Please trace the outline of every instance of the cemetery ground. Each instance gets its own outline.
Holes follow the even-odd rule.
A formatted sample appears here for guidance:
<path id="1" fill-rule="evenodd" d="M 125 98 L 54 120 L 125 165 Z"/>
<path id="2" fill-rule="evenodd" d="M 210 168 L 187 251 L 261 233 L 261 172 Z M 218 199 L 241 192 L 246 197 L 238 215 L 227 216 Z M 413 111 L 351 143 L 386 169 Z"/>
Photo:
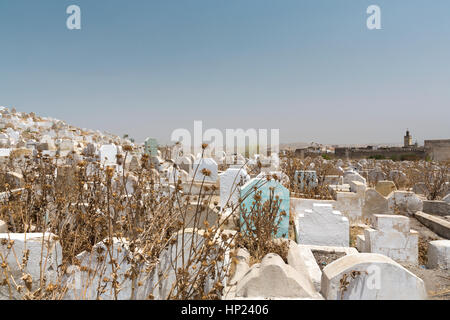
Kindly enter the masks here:
<path id="1" fill-rule="evenodd" d="M 313 158 L 300 159 L 291 154 L 250 155 L 215 153 L 206 142 L 198 154 L 184 153 L 180 145 L 162 146 L 150 137 L 142 145 L 111 134 L 73 127 L 60 120 L 0 108 L 0 296 L 1 300 L 247 300 L 287 299 L 300 300 L 401 300 L 450 299 L 450 202 L 449 163 L 427 161 L 357 160 Z"/>
<path id="2" fill-rule="evenodd" d="M 423 280 L 427 291 L 429 294 L 429 299 L 438 300 L 450 300 L 450 273 L 448 270 L 438 269 L 428 269 L 423 266 L 427 266 L 428 258 L 428 243 L 431 241 L 444 239 L 422 224 L 418 220 L 413 217 L 410 217 L 410 227 L 419 232 L 418 245 L 418 255 L 419 265 L 414 265 L 402 263 L 403 266 Z M 363 233 L 364 228 L 360 226 L 351 226 L 351 235 L 354 240 L 355 241 L 351 243 L 356 245 L 356 236 Z"/>
<path id="3" fill-rule="evenodd" d="M 436 268 L 438 269 L 429 269 L 422 267 L 427 265 L 428 261 L 428 242 L 436 240 L 442 240 L 444 239 L 419 222 L 419 221 L 411 216 L 410 221 L 411 228 L 419 232 L 419 265 L 412 265 L 404 264 L 405 267 L 424 281 L 426 289 L 429 293 L 430 299 L 441 300 L 450 300 L 450 272 L 447 270 Z"/>

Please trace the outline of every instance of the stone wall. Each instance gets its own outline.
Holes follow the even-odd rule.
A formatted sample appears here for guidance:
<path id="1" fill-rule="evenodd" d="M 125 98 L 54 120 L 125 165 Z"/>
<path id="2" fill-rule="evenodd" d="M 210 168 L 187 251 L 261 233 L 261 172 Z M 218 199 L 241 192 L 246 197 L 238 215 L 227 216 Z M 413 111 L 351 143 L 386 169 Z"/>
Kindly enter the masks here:
<path id="1" fill-rule="evenodd" d="M 444 201 L 432 200 L 424 200 L 423 203 L 423 212 L 430 214 L 442 216 L 445 216 L 450 215 L 450 204 Z"/>
<path id="2" fill-rule="evenodd" d="M 404 160 L 411 160 L 426 159 L 426 151 L 422 148 L 407 148 L 391 147 L 393 148 L 381 149 L 362 149 L 340 148 L 335 148 L 335 157 L 340 158 L 356 159 L 360 159 L 372 157 L 379 157 L 383 159 Z"/>
<path id="3" fill-rule="evenodd" d="M 431 159 L 431 160 L 438 161 L 449 161 L 450 159 L 450 139 L 445 139 L 447 140 L 425 140 L 424 145 L 426 153 Z"/>

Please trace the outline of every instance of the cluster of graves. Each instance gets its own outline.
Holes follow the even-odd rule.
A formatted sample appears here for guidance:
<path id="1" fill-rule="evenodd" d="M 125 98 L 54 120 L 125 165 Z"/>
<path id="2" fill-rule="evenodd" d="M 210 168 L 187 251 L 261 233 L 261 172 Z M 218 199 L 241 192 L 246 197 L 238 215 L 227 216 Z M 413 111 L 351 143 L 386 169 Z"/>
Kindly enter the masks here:
<path id="1" fill-rule="evenodd" d="M 70 125 L 60 120 L 48 117 L 39 117 L 32 113 L 16 112 L 15 108 L 11 110 L 5 107 L 0 107 L 0 161 L 4 161 L 8 159 L 10 155 L 17 156 L 25 155 L 34 156 L 40 151 L 42 155 L 66 157 L 70 154 L 81 155 L 95 155 L 100 154 L 103 161 L 108 161 L 112 163 L 116 163 L 116 159 L 112 158 L 113 154 L 119 152 L 122 145 L 127 143 L 132 144 L 129 140 L 121 138 L 115 135 L 87 129 L 81 129 Z"/>
<path id="2" fill-rule="evenodd" d="M 274 241 L 286 241 L 289 248 L 286 261 L 274 253 L 267 254 L 260 262 L 252 264 L 249 252 L 243 248 L 236 248 L 232 254 L 228 250 L 224 265 L 229 262 L 230 273 L 224 284 L 222 299 L 428 299 L 428 294 L 423 280 L 407 269 L 406 265 L 418 265 L 419 233 L 410 227 L 410 219 L 417 219 L 443 239 L 428 243 L 428 263 L 424 268 L 450 270 L 450 226 L 447 218 L 450 214 L 450 187 L 445 190 L 440 200 L 431 201 L 422 196 L 419 185 L 412 190 L 398 190 L 395 183 L 405 178 L 400 170 L 392 170 L 388 176 L 376 167 L 376 161 L 336 161 L 334 165 L 339 174 L 323 177 L 333 198 L 328 200 L 297 198 L 290 190 L 291 181 L 282 169 L 283 159 L 276 155 L 254 155 L 247 159 L 241 155 L 222 152 L 216 155 L 182 153 L 179 144 L 172 149 L 171 156 L 163 158 L 156 139 L 148 138 L 141 147 L 137 146 L 124 162 L 119 163 L 116 156 L 123 153 L 122 146 L 133 143 L 125 139 L 95 131 L 77 129 L 55 119 L 37 117 L 33 114 L 16 113 L 3 107 L 0 111 L 0 157 L 8 159 L 11 153 L 34 155 L 39 151 L 49 155 L 69 156 L 78 160 L 96 156 L 102 164 L 114 167 L 116 174 L 129 173 L 129 193 L 133 192 L 133 174 L 141 165 L 143 156 L 148 157 L 160 184 L 184 195 L 198 195 L 208 186 L 218 201 L 208 217 L 209 225 L 222 221 L 227 215 L 234 215 L 238 222 L 227 224 L 227 232 L 234 233 L 246 228 L 242 218 L 255 201 L 250 195 L 255 189 L 259 190 L 263 202 L 274 194 L 281 200 L 279 208 L 279 227 Z M 169 246 L 160 259 L 159 269 L 144 279 L 127 279 L 126 274 L 119 274 L 122 289 L 117 297 L 107 293 L 102 299 L 146 299 L 151 292 L 153 299 L 165 299 L 175 278 L 174 273 L 159 279 L 162 270 L 169 270 L 169 259 L 177 256 L 180 245 L 201 244 L 203 229 L 190 228 L 182 234 L 190 239 Z M 50 234 L 8 234 L 7 222 L 0 221 L 0 239 L 14 239 L 15 252 L 20 252 L 26 247 L 30 252 L 29 275 L 39 279 L 42 239 L 46 240 L 45 253 L 47 260 L 44 271 L 49 279 L 55 276 L 56 265 L 61 257 L 61 247 L 58 240 Z M 100 278 L 96 279 L 85 289 L 82 284 L 90 265 L 99 262 L 84 251 L 78 257 L 82 265 L 71 267 L 65 280 L 70 284 L 67 299 L 95 299 Z M 313 166 L 307 170 L 297 170 L 293 178 L 295 184 L 301 189 L 317 187 L 319 178 Z M 18 188 L 24 187 L 19 172 L 7 172 L 9 183 Z M 127 240 L 114 238 L 114 246 L 121 247 L 120 255 L 125 258 L 129 251 Z M 363 233 L 357 235 L 355 243 L 351 244 L 351 226 L 363 227 Z M 317 259 L 317 255 L 336 258 L 328 264 Z M 105 273 L 110 276 L 113 270 L 105 263 Z M 115 257 L 122 264 L 128 264 L 127 259 Z M 0 288 L 2 298 L 9 296 Z M 136 282 L 144 283 L 136 291 Z M 181 189 L 172 188 L 181 184 Z M 104 246 L 104 241 L 95 246 Z"/>

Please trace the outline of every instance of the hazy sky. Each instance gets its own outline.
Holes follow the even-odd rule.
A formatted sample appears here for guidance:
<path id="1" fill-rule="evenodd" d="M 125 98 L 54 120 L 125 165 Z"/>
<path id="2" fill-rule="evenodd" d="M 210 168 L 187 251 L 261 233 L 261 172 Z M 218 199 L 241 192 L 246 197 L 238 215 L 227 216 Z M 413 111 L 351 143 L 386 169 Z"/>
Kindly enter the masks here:
<path id="1" fill-rule="evenodd" d="M 203 128 L 249 128 L 280 129 L 281 142 L 363 143 L 380 142 L 401 142 L 405 131 L 409 127 L 414 140 L 450 138 L 450 0 L 370 0 L 133 0 L 127 1 L 107 0 L 50 0 L 40 1 L 18 0 L 0 0 L 0 105 L 15 106 L 18 110 L 61 119 L 80 127 L 104 130 L 121 135 L 126 133 L 140 141 L 149 135 L 167 142 L 173 130 L 179 128 L 193 129 L 193 120 L 203 120 Z M 72 4 L 81 6 L 82 30 L 68 30 L 66 26 L 66 8 Z M 367 30 L 367 7 L 374 3 L 381 7 L 382 30 Z"/>

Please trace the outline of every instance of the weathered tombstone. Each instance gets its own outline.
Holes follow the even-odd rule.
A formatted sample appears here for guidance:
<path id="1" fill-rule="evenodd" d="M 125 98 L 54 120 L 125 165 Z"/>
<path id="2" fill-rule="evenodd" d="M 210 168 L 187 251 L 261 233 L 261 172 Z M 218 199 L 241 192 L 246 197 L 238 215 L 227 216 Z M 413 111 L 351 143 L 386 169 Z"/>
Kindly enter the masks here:
<path id="1" fill-rule="evenodd" d="M 392 181 L 378 181 L 375 187 L 375 190 L 379 192 L 382 196 L 386 197 L 390 195 L 390 193 L 397 190 L 397 189 L 394 182 Z"/>
<path id="2" fill-rule="evenodd" d="M 57 280 L 57 273 L 58 267 L 62 262 L 62 249 L 59 242 L 54 234 L 50 233 L 0 233 L 0 256 L 4 257 L 6 265 L 14 282 L 23 284 L 24 275 L 28 274 L 30 277 L 30 291 L 33 292 L 39 288 L 42 277 L 46 278 L 48 284 Z M 8 286 L 0 286 L 0 300 L 7 299 L 23 299 L 23 296 L 17 292 L 14 287 L 11 293 L 11 298 Z M 21 265 L 22 259 L 26 254 L 28 258 L 26 265 Z M 3 270 L 0 274 L 0 283 L 5 280 Z M 25 293 L 25 289 L 23 289 L 22 293 Z"/>
<path id="3" fill-rule="evenodd" d="M 331 263 L 323 269 L 321 285 L 321 294 L 328 300 L 423 300 L 427 298 L 427 294 L 424 283 L 421 279 L 385 255 L 368 253 L 355 254 L 347 255 Z"/>
<path id="4" fill-rule="evenodd" d="M 261 192 L 261 205 L 271 200 L 275 201 L 276 196 L 281 201 L 278 210 L 278 216 L 275 222 L 278 223 L 278 231 L 275 237 L 279 238 L 283 237 L 288 239 L 289 231 L 289 220 L 290 198 L 290 194 L 289 190 L 276 180 L 272 179 L 270 180 L 258 178 L 253 178 L 242 187 L 240 191 L 240 198 L 242 199 L 241 208 L 241 215 L 240 219 L 241 223 L 241 229 L 246 230 L 249 226 L 246 225 L 243 215 L 247 217 L 251 214 L 251 210 L 254 206 L 256 192 Z"/>
<path id="5" fill-rule="evenodd" d="M 450 204 L 444 201 L 434 200 L 423 200 L 423 209 L 422 211 L 426 213 L 444 217 L 446 216 L 450 216 Z"/>
<path id="6" fill-rule="evenodd" d="M 437 240 L 429 242 L 428 251 L 428 260 L 427 267 L 431 269 L 440 268 L 440 269 L 449 270 L 450 268 L 450 240 Z"/>
<path id="7" fill-rule="evenodd" d="M 363 198 L 367 187 L 365 184 L 359 181 L 349 181 L 350 191 L 355 193 L 359 194 L 361 198 Z"/>
<path id="8" fill-rule="evenodd" d="M 307 171 L 303 170 L 297 170 L 299 171 L 295 171 L 294 178 L 294 180 L 300 190 L 308 190 L 317 187 L 318 183 L 318 180 L 316 171 L 310 170 Z"/>
<path id="9" fill-rule="evenodd" d="M 405 186 L 405 185 L 408 181 L 408 179 L 405 173 L 401 171 L 397 170 L 391 170 L 389 173 L 389 178 L 391 181 L 395 181 L 397 185 L 401 186 Z"/>
<path id="10" fill-rule="evenodd" d="M 312 209 L 315 203 L 319 203 L 330 204 L 335 208 L 336 202 L 335 200 L 319 200 L 313 199 L 297 198 L 291 197 L 290 202 L 290 212 L 292 216 L 297 216 L 297 215 L 302 213 L 306 209 Z"/>
<path id="11" fill-rule="evenodd" d="M 390 215 L 378 214 L 373 216 L 373 221 L 374 229 L 370 228 L 364 230 L 364 235 L 358 235 L 358 249 L 363 252 L 383 254 L 398 262 L 405 263 L 409 263 L 414 265 L 418 265 L 418 232 L 409 229 L 409 217 L 398 215 Z"/>
<path id="12" fill-rule="evenodd" d="M 297 214 L 295 226 L 298 244 L 313 245 L 328 246 L 349 247 L 349 220 L 338 211 L 333 209 L 331 204 L 319 203 L 314 203 L 312 209 L 306 209 L 301 213 Z"/>
<path id="13" fill-rule="evenodd" d="M 244 185 L 250 178 L 245 169 L 233 168 L 229 168 L 223 173 L 219 175 L 220 181 L 220 206 L 222 210 L 227 206 L 234 211 L 235 206 L 239 204 L 239 190 L 240 186 Z"/>
<path id="14" fill-rule="evenodd" d="M 231 270 L 234 270 L 234 272 L 231 272 L 230 277 L 231 275 L 231 281 L 230 279 L 229 285 L 233 286 L 237 284 L 247 273 L 249 269 L 250 259 L 250 254 L 247 249 L 243 248 L 237 248 L 234 253 L 234 258 L 232 262 L 232 265 Z"/>
<path id="15" fill-rule="evenodd" d="M 158 155 L 158 144 L 156 139 L 148 137 L 145 141 L 144 147 L 145 153 L 151 157 L 157 157 Z"/>
<path id="16" fill-rule="evenodd" d="M 370 188 L 365 191 L 364 203 L 362 209 L 363 218 L 367 218 L 371 219 L 373 215 L 378 214 L 393 214 L 393 212 L 389 210 L 388 199 L 382 195 L 375 189 Z"/>
<path id="17" fill-rule="evenodd" d="M 389 208 L 392 212 L 406 213 L 412 215 L 418 211 L 423 211 L 423 202 L 415 193 L 407 191 L 395 191 L 390 194 L 388 198 Z"/>
<path id="18" fill-rule="evenodd" d="M 362 215 L 362 210 L 364 199 L 364 194 L 359 193 L 347 192 L 336 191 L 336 205 L 333 207 L 338 210 L 348 218 L 352 222 L 360 222 Z"/>
<path id="19" fill-rule="evenodd" d="M 323 180 L 324 185 L 339 185 L 343 184 L 343 177 L 338 175 L 325 175 L 324 178 L 324 182 Z"/>
<path id="20" fill-rule="evenodd" d="M 118 300 L 128 300 L 135 299 L 138 289 L 137 285 L 138 279 L 132 279 L 127 276 L 132 265 L 127 259 L 130 254 L 127 240 L 118 238 L 113 238 L 110 240 L 106 239 L 94 245 L 92 252 L 84 251 L 76 257 L 81 266 L 73 266 L 69 268 L 64 282 L 67 287 L 65 299 L 76 300 L 93 300 L 97 299 L 97 294 L 101 300 L 113 300 L 117 297 Z M 114 291 L 112 280 L 114 276 L 120 284 L 120 290 Z M 136 289 L 133 293 L 133 283 Z M 115 261 L 114 270 L 112 260 Z M 105 283 L 104 279 L 109 279 Z M 100 286 L 103 290 L 98 290 Z"/>
<path id="21" fill-rule="evenodd" d="M 218 178 L 218 166 L 214 159 L 210 158 L 200 158 L 195 161 L 193 167 L 194 181 L 201 182 L 203 181 L 208 182 L 216 182 Z"/>
<path id="22" fill-rule="evenodd" d="M 191 157 L 187 156 L 183 156 L 180 161 L 179 165 L 181 169 L 189 173 L 192 171 L 192 162 Z"/>
<path id="23" fill-rule="evenodd" d="M 349 184 L 352 181 L 358 181 L 364 183 L 362 184 L 367 184 L 366 179 L 360 175 L 360 174 L 353 170 L 349 170 L 345 172 L 344 173 L 344 182 L 345 184 Z"/>
<path id="24" fill-rule="evenodd" d="M 274 253 L 270 253 L 264 257 L 260 263 L 253 265 L 250 269 L 240 280 L 237 284 L 236 293 L 236 297 L 259 299 L 270 298 L 295 298 L 318 299 L 318 295 L 313 286 L 309 278 L 295 270 L 292 266 L 285 263 L 281 257 Z"/>
<path id="25" fill-rule="evenodd" d="M 116 145 L 112 144 L 110 145 L 102 145 L 99 150 L 100 156 L 100 160 L 102 164 L 108 165 L 112 164 L 116 164 L 116 159 L 118 151 Z"/>

